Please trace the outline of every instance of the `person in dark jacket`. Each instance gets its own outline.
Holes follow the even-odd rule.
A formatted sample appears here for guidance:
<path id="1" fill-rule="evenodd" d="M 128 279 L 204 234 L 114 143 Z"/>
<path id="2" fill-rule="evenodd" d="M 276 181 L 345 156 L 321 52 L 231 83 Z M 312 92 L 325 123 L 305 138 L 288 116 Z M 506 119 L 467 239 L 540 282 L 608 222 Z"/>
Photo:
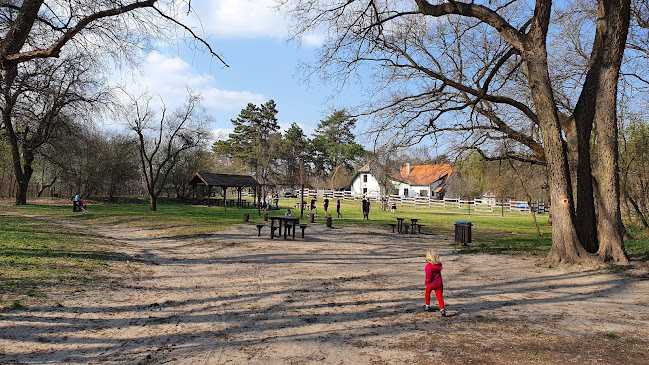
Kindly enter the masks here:
<path id="1" fill-rule="evenodd" d="M 325 216 L 326 217 L 331 215 L 328 212 L 329 201 L 326 197 L 324 200 L 324 205 L 323 205 Z"/>
<path id="2" fill-rule="evenodd" d="M 340 212 L 341 203 L 341 199 L 339 197 L 337 200 L 337 205 L 336 209 L 338 217 L 338 218 L 342 218 L 343 216 Z"/>
<path id="3" fill-rule="evenodd" d="M 311 201 L 309 215 L 314 214 L 315 217 L 317 217 L 317 210 L 316 203 L 317 199 L 315 198 L 314 197 Z"/>
<path id="4" fill-rule="evenodd" d="M 370 202 L 368 198 L 363 197 L 362 204 L 363 218 L 369 220 Z"/>

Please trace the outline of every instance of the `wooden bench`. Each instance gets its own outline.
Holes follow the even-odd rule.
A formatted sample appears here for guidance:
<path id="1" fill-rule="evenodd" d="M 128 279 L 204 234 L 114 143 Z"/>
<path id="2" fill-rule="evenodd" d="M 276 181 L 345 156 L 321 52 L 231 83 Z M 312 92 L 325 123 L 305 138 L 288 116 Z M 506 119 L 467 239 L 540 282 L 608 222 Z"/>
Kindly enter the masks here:
<path id="1" fill-rule="evenodd" d="M 261 229 L 264 227 L 270 227 L 271 231 L 271 239 L 274 238 L 275 235 L 275 231 L 280 227 L 269 225 L 271 224 L 263 223 L 256 223 L 256 226 L 258 230 L 258 237 L 262 236 L 261 235 Z"/>
<path id="2" fill-rule="evenodd" d="M 395 223 L 391 223 L 389 224 L 392 228 L 392 233 L 395 233 L 395 228 L 399 225 Z"/>
<path id="3" fill-rule="evenodd" d="M 423 227 L 426 225 L 422 224 L 416 224 L 416 225 L 418 229 L 418 233 L 421 234 L 421 227 Z"/>
<path id="4" fill-rule="evenodd" d="M 266 226 L 268 226 L 267 224 L 263 223 L 257 223 L 256 226 L 258 230 L 258 237 L 262 236 L 261 235 L 261 229 Z"/>
<path id="5" fill-rule="evenodd" d="M 277 226 L 271 226 L 273 225 L 270 226 L 271 232 L 271 238 L 272 240 L 275 236 L 275 231 L 279 229 L 279 227 Z M 281 236 L 281 231 L 280 234 Z"/>
<path id="6" fill-rule="evenodd" d="M 286 238 L 286 235 L 291 235 L 294 240 L 295 238 L 295 224 L 291 222 L 286 222 L 285 225 L 285 237 L 283 238 Z"/>
<path id="7" fill-rule="evenodd" d="M 410 223 L 402 223 L 402 228 L 401 233 L 408 233 L 411 225 Z"/>
<path id="8" fill-rule="evenodd" d="M 299 226 L 301 229 L 301 237 L 304 238 L 305 236 L 305 229 L 306 229 L 308 225 L 306 224 L 299 224 Z M 295 233 L 294 231 L 293 233 Z"/>

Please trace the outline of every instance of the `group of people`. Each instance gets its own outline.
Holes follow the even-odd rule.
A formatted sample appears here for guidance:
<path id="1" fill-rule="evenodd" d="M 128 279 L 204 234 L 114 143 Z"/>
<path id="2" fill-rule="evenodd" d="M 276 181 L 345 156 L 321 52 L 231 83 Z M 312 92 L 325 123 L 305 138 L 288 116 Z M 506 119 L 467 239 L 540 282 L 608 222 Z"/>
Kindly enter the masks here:
<path id="1" fill-rule="evenodd" d="M 371 206 L 370 199 L 363 195 L 362 199 L 361 206 L 363 214 L 363 219 L 369 220 L 369 215 Z M 317 201 L 317 198 L 313 197 L 310 202 L 309 215 L 313 214 L 316 218 L 318 215 L 318 209 L 316 205 Z M 323 205 L 325 217 L 331 217 L 331 215 L 328 210 L 329 210 L 329 199 L 325 197 Z M 338 218 L 344 218 L 340 211 L 341 205 L 341 200 L 339 197 L 336 201 L 336 210 Z M 391 200 L 390 205 L 391 213 L 394 214 L 397 208 L 395 200 Z"/>
<path id="2" fill-rule="evenodd" d="M 272 192 L 265 196 L 263 198 L 261 204 L 261 209 L 264 210 L 268 210 L 279 209 L 279 194 L 276 192 Z"/>
<path id="3" fill-rule="evenodd" d="M 317 207 L 316 204 L 317 200 L 314 196 L 311 201 L 310 204 L 309 215 L 313 214 L 316 218 L 318 215 Z M 325 217 L 331 217 L 331 215 L 328 211 L 329 207 L 329 199 L 325 197 L 323 206 L 324 210 Z M 336 202 L 336 207 L 337 217 L 339 218 L 343 218 L 343 216 L 340 211 L 341 205 L 341 200 L 339 197 Z"/>
<path id="4" fill-rule="evenodd" d="M 73 212 L 82 211 L 86 211 L 86 207 L 83 200 L 79 194 L 76 194 L 74 198 L 72 199 L 73 201 Z"/>

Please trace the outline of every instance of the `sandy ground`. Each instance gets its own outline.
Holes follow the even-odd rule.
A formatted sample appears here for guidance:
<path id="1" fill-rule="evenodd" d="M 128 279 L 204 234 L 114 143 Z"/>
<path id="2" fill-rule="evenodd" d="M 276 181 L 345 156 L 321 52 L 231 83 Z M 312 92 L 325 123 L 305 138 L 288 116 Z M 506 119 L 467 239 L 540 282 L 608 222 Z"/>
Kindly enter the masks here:
<path id="1" fill-rule="evenodd" d="M 333 228 L 315 224 L 308 226 L 306 239 L 287 240 L 258 237 L 256 227 L 242 225 L 193 242 L 151 238 L 147 232 L 105 227 L 97 232 L 123 243 L 114 249 L 130 258 L 134 274 L 120 278 L 120 284 L 109 288 L 101 283 L 82 293 L 49 295 L 64 304 L 61 308 L 48 307 L 0 313 L 0 363 L 5 364 L 221 364 L 225 363 L 268 364 L 462 364 L 566 363 L 649 364 L 649 283 L 647 277 L 579 267 L 547 268 L 539 265 L 539 259 L 519 256 L 457 254 L 449 237 L 433 235 L 399 235 L 380 229 Z M 443 317 L 437 312 L 423 312 L 424 252 L 432 247 L 442 256 L 446 306 L 451 316 Z"/>

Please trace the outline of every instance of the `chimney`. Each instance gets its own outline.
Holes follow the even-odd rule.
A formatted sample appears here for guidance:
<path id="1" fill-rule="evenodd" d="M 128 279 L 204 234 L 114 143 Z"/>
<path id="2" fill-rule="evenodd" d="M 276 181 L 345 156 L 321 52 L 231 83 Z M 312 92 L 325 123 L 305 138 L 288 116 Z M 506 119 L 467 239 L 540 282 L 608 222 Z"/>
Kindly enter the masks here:
<path id="1" fill-rule="evenodd" d="M 408 162 L 406 165 L 406 176 L 409 176 L 410 174 L 410 165 Z"/>

